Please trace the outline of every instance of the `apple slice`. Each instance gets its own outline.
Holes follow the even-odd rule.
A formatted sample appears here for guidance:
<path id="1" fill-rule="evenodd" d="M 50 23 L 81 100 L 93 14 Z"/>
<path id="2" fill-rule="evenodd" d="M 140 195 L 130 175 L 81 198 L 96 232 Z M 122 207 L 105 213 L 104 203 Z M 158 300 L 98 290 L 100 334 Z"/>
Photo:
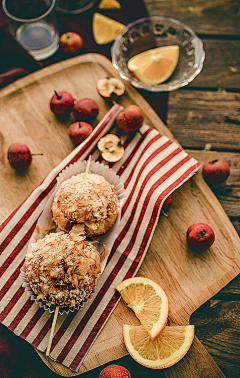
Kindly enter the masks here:
<path id="1" fill-rule="evenodd" d="M 120 160 L 124 155 L 124 149 L 122 145 L 121 147 L 121 142 L 118 136 L 114 134 L 107 134 L 107 135 L 101 138 L 98 143 L 97 146 L 100 152 L 103 159 L 108 162 L 116 162 Z"/>
<path id="2" fill-rule="evenodd" d="M 98 81 L 96 85 L 98 91 L 101 96 L 106 99 L 111 99 L 109 100 L 115 99 L 121 96 L 125 91 L 125 85 L 120 79 L 112 77 L 110 78 L 103 78 L 99 80 Z"/>

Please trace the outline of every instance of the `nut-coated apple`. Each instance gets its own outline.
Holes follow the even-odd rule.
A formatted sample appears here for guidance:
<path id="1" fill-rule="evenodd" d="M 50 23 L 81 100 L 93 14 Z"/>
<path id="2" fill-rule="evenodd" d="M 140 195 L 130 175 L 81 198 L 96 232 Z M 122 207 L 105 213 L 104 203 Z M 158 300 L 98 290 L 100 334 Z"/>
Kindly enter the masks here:
<path id="1" fill-rule="evenodd" d="M 68 133 L 70 138 L 75 145 L 79 145 L 82 142 L 91 134 L 93 130 L 92 126 L 88 123 L 84 122 L 74 122 L 69 128 Z"/>
<path id="2" fill-rule="evenodd" d="M 204 223 L 195 223 L 188 228 L 186 236 L 187 236 L 187 242 L 190 247 L 196 251 L 201 252 L 207 249 L 214 243 L 215 237 L 214 231 L 212 229 L 208 224 Z"/>
<path id="3" fill-rule="evenodd" d="M 68 116 L 73 109 L 74 104 L 74 100 L 73 96 L 69 93 L 65 91 L 61 91 L 57 92 L 55 90 L 55 94 L 52 97 L 50 101 L 50 108 L 55 115 L 59 116 L 64 117 Z"/>

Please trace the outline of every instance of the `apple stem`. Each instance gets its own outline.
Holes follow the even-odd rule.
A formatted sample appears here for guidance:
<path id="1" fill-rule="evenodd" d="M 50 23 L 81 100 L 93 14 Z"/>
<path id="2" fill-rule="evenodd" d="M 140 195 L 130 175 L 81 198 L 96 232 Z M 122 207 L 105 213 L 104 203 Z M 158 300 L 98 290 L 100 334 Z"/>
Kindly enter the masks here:
<path id="1" fill-rule="evenodd" d="M 206 233 L 206 231 L 202 230 L 200 232 L 201 237 L 202 235 L 203 237 Z"/>
<path id="2" fill-rule="evenodd" d="M 62 99 L 61 98 L 60 94 L 59 96 L 58 94 L 55 89 L 54 91 L 56 95 L 58 100 Z"/>
<path id="3" fill-rule="evenodd" d="M 145 137 L 144 136 L 140 130 L 139 128 L 137 131 L 141 136 L 141 137 Z"/>
<path id="4" fill-rule="evenodd" d="M 33 156 L 43 155 L 43 153 L 35 153 L 33 154 L 30 155 Z"/>
<path id="5" fill-rule="evenodd" d="M 165 217 L 168 217 L 168 214 L 163 211 L 162 212 Z"/>

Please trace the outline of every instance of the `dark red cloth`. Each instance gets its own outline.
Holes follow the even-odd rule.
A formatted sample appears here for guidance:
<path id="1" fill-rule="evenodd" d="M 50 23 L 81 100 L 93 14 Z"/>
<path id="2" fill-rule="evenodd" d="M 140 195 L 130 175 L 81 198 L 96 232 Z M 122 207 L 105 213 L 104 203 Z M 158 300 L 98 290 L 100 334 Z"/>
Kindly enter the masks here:
<path id="1" fill-rule="evenodd" d="M 147 12 L 143 0 L 119 0 L 122 6 L 121 10 L 98 10 L 98 3 L 92 8 L 83 14 L 71 15 L 63 14 L 57 11 L 57 16 L 60 34 L 64 32 L 71 31 L 79 33 L 83 38 L 84 44 L 80 54 L 89 53 L 100 53 L 111 59 L 110 52 L 111 44 L 100 46 L 95 43 L 92 33 L 92 19 L 93 13 L 97 11 L 122 23 L 126 24 L 143 17 L 147 17 Z M 60 376 L 51 371 L 42 361 L 32 346 L 0 324 L 0 378 L 44 378 L 48 377 L 52 378 Z M 58 51 L 49 59 L 39 62 L 35 61 L 27 52 L 12 36 L 8 30 L 4 14 L 0 5 L 0 89 L 17 79 L 42 68 L 68 58 Z M 147 100 L 163 121 L 166 121 L 168 93 L 154 93 L 143 91 L 139 91 L 143 97 Z M 128 356 L 114 362 L 128 368 L 133 377 L 161 377 L 158 371 L 152 371 L 139 365 L 132 360 L 131 357 Z M 103 367 L 101 367 L 89 372 L 81 375 L 81 377 L 92 378 L 98 377 Z"/>

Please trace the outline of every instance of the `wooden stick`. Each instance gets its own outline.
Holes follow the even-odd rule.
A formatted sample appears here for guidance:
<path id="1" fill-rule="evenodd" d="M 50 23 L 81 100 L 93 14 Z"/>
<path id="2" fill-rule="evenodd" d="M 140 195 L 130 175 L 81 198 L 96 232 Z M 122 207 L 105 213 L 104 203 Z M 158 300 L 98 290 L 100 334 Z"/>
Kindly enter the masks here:
<path id="1" fill-rule="evenodd" d="M 46 356 L 49 356 L 52 343 L 54 332 L 55 328 L 58 315 L 59 310 L 59 306 L 56 306 L 53 320 L 51 330 L 49 339 L 46 353 Z"/>
<path id="2" fill-rule="evenodd" d="M 89 172 L 91 160 L 91 155 L 89 155 L 89 156 L 86 168 L 86 172 L 84 172 L 88 174 Z"/>

